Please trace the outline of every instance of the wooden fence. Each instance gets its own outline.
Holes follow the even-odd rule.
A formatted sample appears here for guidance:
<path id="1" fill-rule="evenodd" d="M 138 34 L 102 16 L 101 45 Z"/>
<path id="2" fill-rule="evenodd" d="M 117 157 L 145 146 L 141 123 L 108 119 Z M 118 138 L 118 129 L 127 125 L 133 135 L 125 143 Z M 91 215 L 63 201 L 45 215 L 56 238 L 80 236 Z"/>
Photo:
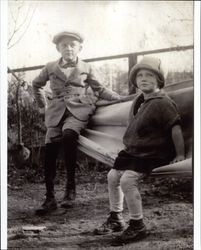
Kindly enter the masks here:
<path id="1" fill-rule="evenodd" d="M 140 56 L 154 54 L 160 53 L 175 52 L 187 50 L 191 50 L 195 48 L 194 47 L 193 45 L 190 45 L 186 46 L 180 46 L 168 48 L 154 50 L 144 51 L 132 53 L 117 55 L 102 57 L 92 58 L 83 60 L 86 62 L 93 62 L 102 61 L 111 60 L 115 59 L 128 58 L 128 73 L 129 73 L 131 68 L 137 63 L 138 56 Z M 13 74 L 17 72 L 23 72 L 41 69 L 42 67 L 43 69 L 44 65 L 40 65 L 36 66 L 26 67 L 21 68 L 13 69 L 8 68 L 8 73 L 12 73 Z M 129 93 L 133 92 L 133 87 L 129 86 Z"/>

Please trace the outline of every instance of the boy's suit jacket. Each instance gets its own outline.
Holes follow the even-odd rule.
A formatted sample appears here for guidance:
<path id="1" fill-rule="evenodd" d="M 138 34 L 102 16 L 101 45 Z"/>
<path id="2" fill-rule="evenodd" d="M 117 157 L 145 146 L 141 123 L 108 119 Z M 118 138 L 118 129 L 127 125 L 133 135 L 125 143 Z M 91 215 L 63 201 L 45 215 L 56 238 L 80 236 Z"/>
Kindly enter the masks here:
<path id="1" fill-rule="evenodd" d="M 40 108 L 44 108 L 46 105 L 46 100 L 44 94 L 43 87 L 46 85 L 47 81 L 50 81 L 50 88 L 52 92 L 52 99 L 48 105 L 45 115 L 45 121 L 46 127 L 56 127 L 59 123 L 66 109 L 66 108 L 78 119 L 82 121 L 87 121 L 90 115 L 94 113 L 95 107 L 95 103 L 99 97 L 103 99 L 110 100 L 115 99 L 115 93 L 107 89 L 102 85 L 99 82 L 97 78 L 97 74 L 90 64 L 86 63 L 83 61 L 79 60 L 74 69 L 68 78 L 66 76 L 60 69 L 59 64 L 60 60 L 53 62 L 48 63 L 42 70 L 38 76 L 34 79 L 32 83 L 34 96 Z"/>

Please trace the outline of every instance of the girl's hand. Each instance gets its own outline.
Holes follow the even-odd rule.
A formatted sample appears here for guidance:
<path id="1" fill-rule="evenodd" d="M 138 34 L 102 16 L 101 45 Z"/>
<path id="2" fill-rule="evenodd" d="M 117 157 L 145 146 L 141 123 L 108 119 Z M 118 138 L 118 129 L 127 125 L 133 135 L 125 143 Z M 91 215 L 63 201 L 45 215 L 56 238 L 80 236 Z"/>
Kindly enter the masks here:
<path id="1" fill-rule="evenodd" d="M 182 155 L 179 155 L 175 157 L 170 163 L 175 163 L 181 161 L 182 161 L 186 158 Z"/>

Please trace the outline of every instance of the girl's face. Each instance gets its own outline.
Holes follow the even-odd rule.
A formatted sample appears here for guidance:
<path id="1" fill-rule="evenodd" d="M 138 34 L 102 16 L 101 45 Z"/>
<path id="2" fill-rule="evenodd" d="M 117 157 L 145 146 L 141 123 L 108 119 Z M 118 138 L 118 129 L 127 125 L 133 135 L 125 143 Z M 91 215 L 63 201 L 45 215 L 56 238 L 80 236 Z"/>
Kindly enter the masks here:
<path id="1" fill-rule="evenodd" d="M 61 54 L 63 58 L 67 61 L 75 61 L 77 57 L 77 56 L 80 51 L 82 47 L 79 41 L 78 41 L 73 38 L 69 37 L 65 37 L 61 39 L 61 40 L 57 45 L 57 49 Z"/>
<path id="2" fill-rule="evenodd" d="M 137 86 L 142 92 L 146 94 L 150 94 L 158 91 L 159 90 L 158 85 L 157 77 L 156 77 L 155 73 L 150 70 L 146 69 L 142 69 L 138 71 L 136 77 L 136 82 Z"/>

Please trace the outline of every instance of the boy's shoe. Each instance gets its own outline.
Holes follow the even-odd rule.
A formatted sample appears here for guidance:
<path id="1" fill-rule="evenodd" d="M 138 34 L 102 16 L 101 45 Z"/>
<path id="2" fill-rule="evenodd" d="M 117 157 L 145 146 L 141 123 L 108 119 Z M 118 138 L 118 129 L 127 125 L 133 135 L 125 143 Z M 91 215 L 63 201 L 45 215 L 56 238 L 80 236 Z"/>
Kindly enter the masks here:
<path id="1" fill-rule="evenodd" d="M 115 232 L 119 232 L 124 230 L 125 226 L 125 223 L 121 212 L 110 212 L 110 214 L 106 221 L 98 228 L 94 230 L 94 234 L 97 235 L 103 235 Z"/>
<path id="2" fill-rule="evenodd" d="M 143 222 L 143 225 L 139 227 L 134 226 L 132 222 L 132 220 L 131 219 L 128 228 L 124 231 L 123 232 L 120 236 L 118 236 L 113 240 L 111 245 L 114 246 L 120 246 L 129 243 L 137 241 L 142 239 L 146 237 L 147 234 L 146 227 Z"/>
<path id="3" fill-rule="evenodd" d="M 55 197 L 46 197 L 45 201 L 44 202 L 41 207 L 42 208 L 37 209 L 36 211 L 36 215 L 44 215 L 57 209 L 57 203 L 55 199 Z"/>
<path id="4" fill-rule="evenodd" d="M 71 190 L 67 190 L 62 201 L 61 202 L 61 207 L 64 208 L 71 208 L 74 204 L 75 199 L 76 197 L 76 193 L 75 189 L 69 189 Z"/>

